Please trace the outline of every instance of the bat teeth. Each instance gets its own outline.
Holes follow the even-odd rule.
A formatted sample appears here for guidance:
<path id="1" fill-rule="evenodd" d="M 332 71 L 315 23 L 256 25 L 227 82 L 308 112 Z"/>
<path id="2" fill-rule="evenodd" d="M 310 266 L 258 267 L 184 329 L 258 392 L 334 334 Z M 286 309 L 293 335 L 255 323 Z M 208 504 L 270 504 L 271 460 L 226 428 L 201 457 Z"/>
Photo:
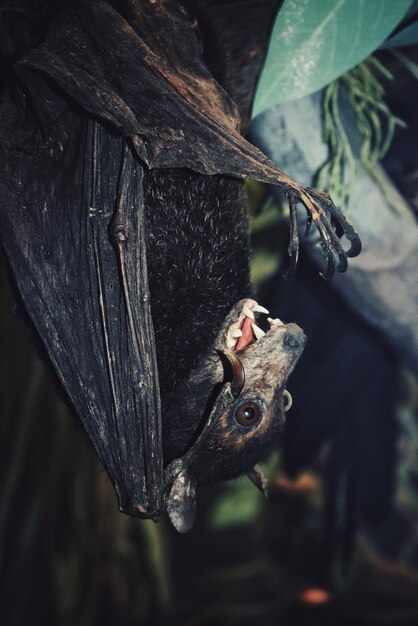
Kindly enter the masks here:
<path id="1" fill-rule="evenodd" d="M 252 301 L 243 306 L 242 311 L 243 314 L 247 317 L 251 319 L 255 319 L 255 317 L 254 313 L 258 313 L 269 314 L 269 311 L 264 307 L 260 305 L 256 302 Z"/>
<path id="2" fill-rule="evenodd" d="M 232 349 L 234 348 L 236 343 L 236 339 L 233 338 L 229 336 L 228 337 L 226 341 L 226 344 L 228 349 Z"/>
<path id="3" fill-rule="evenodd" d="M 269 317 L 268 320 L 270 327 L 275 327 L 282 326 L 286 325 L 278 318 L 275 318 L 275 319 Z"/>
<path id="4" fill-rule="evenodd" d="M 265 314 L 269 314 L 269 311 L 264 307 L 258 304 L 257 304 L 251 308 L 255 312 L 263 313 Z"/>
<path id="5" fill-rule="evenodd" d="M 237 341 L 242 335 L 242 330 L 235 325 L 229 329 L 226 342 L 229 349 L 231 349 L 235 348 L 235 345 Z"/>
<path id="6" fill-rule="evenodd" d="M 253 324 L 251 325 L 256 339 L 260 339 L 265 336 L 265 332 L 259 327 L 255 324 Z"/>
<path id="7" fill-rule="evenodd" d="M 248 306 L 244 306 L 242 309 L 242 313 L 247 317 L 251 319 L 255 319 L 255 316 L 253 311 Z"/>

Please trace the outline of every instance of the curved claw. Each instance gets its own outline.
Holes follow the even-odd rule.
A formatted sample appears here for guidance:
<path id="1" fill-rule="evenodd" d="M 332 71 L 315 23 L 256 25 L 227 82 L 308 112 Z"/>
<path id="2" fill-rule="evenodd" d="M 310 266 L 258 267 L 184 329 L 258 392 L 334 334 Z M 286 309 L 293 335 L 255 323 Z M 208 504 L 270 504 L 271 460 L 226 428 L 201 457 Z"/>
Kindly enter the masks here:
<path id="1" fill-rule="evenodd" d="M 362 247 L 361 241 L 356 231 L 349 223 L 343 215 L 339 213 L 331 201 L 328 207 L 327 207 L 335 221 L 337 222 L 343 233 L 350 243 L 350 247 L 345 253 L 346 256 L 352 258 L 359 255 L 361 251 Z"/>
<path id="2" fill-rule="evenodd" d="M 337 237 L 339 240 L 343 235 L 344 237 L 344 230 L 340 222 L 337 220 L 335 218 L 332 214 L 330 219 L 331 225 L 332 226 Z"/>
<path id="3" fill-rule="evenodd" d="M 332 246 L 334 254 L 338 257 L 339 262 L 335 270 L 343 274 L 346 271 L 348 266 L 347 255 L 342 247 L 338 237 L 333 229 L 331 224 L 325 219 L 321 215 L 321 222 L 323 226 L 326 230 L 331 241 Z"/>
<path id="4" fill-rule="evenodd" d="M 297 217 L 296 206 L 298 202 L 303 203 L 308 215 L 305 237 L 309 232 L 313 220 L 321 236 L 323 253 L 327 261 L 327 270 L 320 275 L 327 279 L 332 277 L 336 271 L 342 273 L 346 271 L 348 266 L 347 258 L 357 256 L 361 250 L 361 242 L 359 236 L 340 211 L 335 207 L 329 194 L 323 193 L 311 187 L 287 190 L 291 220 L 290 229 L 290 240 L 288 250 L 290 260 L 289 267 L 284 277 L 287 278 L 293 274 L 296 268 L 298 247 L 299 243 L 297 235 Z M 340 242 L 342 236 L 346 236 L 350 243 L 349 251 L 344 250 Z M 326 210 L 330 216 L 330 222 L 327 218 Z"/>
<path id="5" fill-rule="evenodd" d="M 329 245 L 329 243 L 323 242 L 323 248 L 324 252 L 323 253 L 327 261 L 327 268 L 325 272 L 320 272 L 320 276 L 326 280 L 330 279 L 334 276 L 336 268 L 335 266 L 333 252 Z"/>
<path id="6" fill-rule="evenodd" d="M 350 249 L 345 253 L 349 257 L 355 257 L 359 255 L 362 249 L 361 241 L 358 235 L 354 229 L 348 224 L 352 232 L 350 234 L 346 229 L 345 235 L 351 243 Z"/>
<path id="7" fill-rule="evenodd" d="M 328 210 L 331 216 L 333 223 L 338 225 L 337 236 L 340 237 L 344 234 L 351 244 L 349 250 L 345 251 L 345 256 L 352 258 L 360 254 L 362 248 L 361 241 L 356 231 L 346 219 L 344 215 L 336 208 L 329 194 L 321 192 L 313 188 L 306 188 L 306 189 L 316 202 L 317 202 L 327 210 Z"/>
<path id="8" fill-rule="evenodd" d="M 327 268 L 325 272 L 320 272 L 321 277 L 325 279 L 332 278 L 335 272 L 334 252 L 331 243 L 330 239 L 324 226 L 322 222 L 321 218 L 317 218 L 315 222 L 321 237 L 321 247 L 322 253 L 325 259 L 327 259 Z"/>

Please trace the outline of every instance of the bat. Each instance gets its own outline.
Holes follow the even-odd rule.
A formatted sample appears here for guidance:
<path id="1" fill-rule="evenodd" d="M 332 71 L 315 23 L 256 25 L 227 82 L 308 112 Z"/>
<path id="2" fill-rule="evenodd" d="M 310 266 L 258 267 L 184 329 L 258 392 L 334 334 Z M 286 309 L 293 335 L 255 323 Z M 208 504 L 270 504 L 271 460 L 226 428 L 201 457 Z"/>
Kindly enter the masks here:
<path id="1" fill-rule="evenodd" d="M 79 1 L 56 13 L 43 37 L 18 58 L 3 87 L 0 106 L 0 150 L 2 154 L 0 230 L 3 246 L 25 305 L 43 341 L 53 365 L 114 486 L 121 512 L 155 520 L 166 511 L 177 530 L 185 533 L 194 522 L 196 487 L 247 472 L 258 487 L 265 490 L 265 481 L 257 463 L 275 443 L 282 428 L 289 397 L 285 386 L 306 342 L 301 328 L 269 317 L 265 334 L 254 319 L 265 311 L 251 297 L 248 266 L 248 229 L 241 182 L 247 177 L 280 186 L 289 199 L 290 216 L 289 275 L 296 269 L 298 242 L 296 210 L 301 203 L 319 231 L 327 264 L 325 276 L 347 269 L 347 257 L 360 253 L 359 237 L 325 193 L 298 185 L 240 134 L 238 108 L 206 67 L 200 31 L 191 3 L 172 0 Z M 350 250 L 344 251 L 339 239 L 343 233 L 350 242 Z"/>

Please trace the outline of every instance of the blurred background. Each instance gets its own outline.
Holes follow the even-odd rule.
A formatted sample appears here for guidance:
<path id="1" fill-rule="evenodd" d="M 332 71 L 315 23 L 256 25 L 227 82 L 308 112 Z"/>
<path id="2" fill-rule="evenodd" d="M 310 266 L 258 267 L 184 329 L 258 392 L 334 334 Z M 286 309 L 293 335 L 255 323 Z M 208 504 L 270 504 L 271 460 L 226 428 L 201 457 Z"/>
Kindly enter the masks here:
<path id="1" fill-rule="evenodd" d="M 304 242 L 295 279 L 284 282 L 288 228 L 287 204 L 278 193 L 259 183 L 247 182 L 252 234 L 252 276 L 256 297 L 275 316 L 298 323 L 308 335 L 308 345 L 288 385 L 294 401 L 280 448 L 263 465 L 269 480 L 269 497 L 266 501 L 246 477 L 200 490 L 197 523 L 187 535 L 178 535 L 165 518 L 158 523 L 139 521 L 118 513 L 116 497 L 89 441 L 73 415 L 14 289 L 3 256 L 0 261 L 0 608 L 4 625 L 87 626 L 169 624 L 174 626 L 245 625 L 309 626 L 315 624 L 416 626 L 418 619 L 418 252 L 417 212 L 418 208 L 418 84 L 416 3 L 408 3 L 411 11 L 390 37 L 409 36 L 395 53 L 388 46 L 299 99 L 259 106 L 249 136 L 299 182 L 322 184 L 340 201 L 363 240 L 364 253 L 351 263 L 348 275 L 325 282 L 319 275 L 324 263 L 314 235 Z"/>

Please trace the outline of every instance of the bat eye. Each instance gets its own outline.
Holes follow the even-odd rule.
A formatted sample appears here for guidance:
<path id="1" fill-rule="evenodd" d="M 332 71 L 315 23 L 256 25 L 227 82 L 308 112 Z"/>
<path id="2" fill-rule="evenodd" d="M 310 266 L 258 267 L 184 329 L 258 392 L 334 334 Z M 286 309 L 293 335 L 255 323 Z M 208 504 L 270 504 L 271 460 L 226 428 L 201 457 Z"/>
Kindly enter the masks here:
<path id="1" fill-rule="evenodd" d="M 256 404 L 252 402 L 245 402 L 240 405 L 237 409 L 235 413 L 235 418 L 238 423 L 243 426 L 247 427 L 252 426 L 260 420 L 261 416 L 261 411 L 260 407 Z"/>

